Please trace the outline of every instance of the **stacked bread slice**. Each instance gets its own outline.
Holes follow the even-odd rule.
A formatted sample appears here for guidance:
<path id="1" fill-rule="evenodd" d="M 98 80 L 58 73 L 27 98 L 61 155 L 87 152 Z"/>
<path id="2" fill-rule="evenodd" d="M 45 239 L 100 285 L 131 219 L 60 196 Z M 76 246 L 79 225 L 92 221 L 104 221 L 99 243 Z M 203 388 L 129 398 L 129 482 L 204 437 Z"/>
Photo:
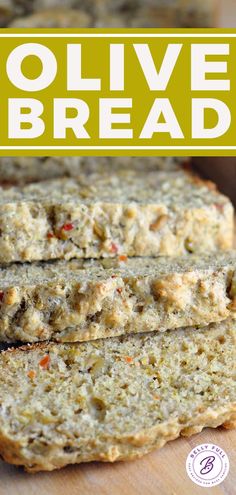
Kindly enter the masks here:
<path id="1" fill-rule="evenodd" d="M 89 163 L 76 164 L 77 172 L 66 178 L 53 178 L 35 183 L 2 189 L 0 203 L 1 232 L 0 242 L 0 339 L 2 343 L 28 343 L 28 345 L 4 350 L 0 356 L 0 454 L 6 461 L 23 466 L 29 471 L 50 470 L 70 464 L 93 460 L 112 461 L 138 457 L 180 435 L 189 435 L 200 431 L 206 426 L 216 427 L 222 424 L 229 428 L 236 424 L 236 254 L 233 250 L 233 207 L 228 199 L 216 191 L 214 187 L 179 168 L 174 160 L 165 170 L 162 162 L 121 163 L 117 161 L 96 165 Z M 21 182 L 29 182 L 28 170 L 25 179 L 21 173 Z"/>
<path id="2" fill-rule="evenodd" d="M 84 341 L 144 332 L 173 330 L 191 325 L 204 326 L 211 322 L 217 322 L 232 316 L 236 313 L 236 252 L 231 251 L 213 256 L 212 255 L 148 258 L 128 258 L 123 255 L 113 259 L 60 261 L 14 265 L 0 268 L 0 292 L 1 296 L 0 315 L 0 341 L 12 343 L 17 341 L 26 342 L 35 342 L 49 340 L 60 342 L 69 342 Z"/>
<path id="3" fill-rule="evenodd" d="M 197 27 L 211 27 L 217 25 L 217 4 L 216 0 L 175 0 L 168 0 L 168 2 L 161 0 L 146 0 L 145 2 L 139 0 L 25 0 L 1 0 L 0 19 L 1 27 L 28 28 L 89 28 L 93 27 L 98 28 L 116 28 L 127 27 L 134 28 Z"/>
<path id="4" fill-rule="evenodd" d="M 18 262 L 59 259 L 116 257 L 117 255 L 138 256 L 182 255 L 188 253 L 200 253 L 216 251 L 218 249 L 228 249 L 232 246 L 233 232 L 233 210 L 230 201 L 215 190 L 211 183 L 204 182 L 181 170 L 168 171 L 155 169 L 153 165 L 122 167 L 118 163 L 113 167 L 108 165 L 101 170 L 82 168 L 77 177 L 56 179 L 3 190 L 0 199 L 0 263 Z"/>

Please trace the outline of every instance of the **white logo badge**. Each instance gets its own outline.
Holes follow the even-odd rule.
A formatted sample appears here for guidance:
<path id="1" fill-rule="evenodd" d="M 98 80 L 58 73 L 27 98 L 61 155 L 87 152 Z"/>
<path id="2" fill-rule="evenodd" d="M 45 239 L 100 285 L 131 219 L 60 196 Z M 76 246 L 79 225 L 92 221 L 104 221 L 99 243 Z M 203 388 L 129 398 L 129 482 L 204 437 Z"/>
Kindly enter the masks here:
<path id="1" fill-rule="evenodd" d="M 223 482 L 223 480 L 227 477 L 229 470 L 229 460 L 227 455 L 225 451 L 220 447 L 214 444 L 202 444 L 195 447 L 189 454 L 186 461 L 186 470 L 189 477 L 194 483 L 203 487 L 207 488 L 215 486 Z"/>

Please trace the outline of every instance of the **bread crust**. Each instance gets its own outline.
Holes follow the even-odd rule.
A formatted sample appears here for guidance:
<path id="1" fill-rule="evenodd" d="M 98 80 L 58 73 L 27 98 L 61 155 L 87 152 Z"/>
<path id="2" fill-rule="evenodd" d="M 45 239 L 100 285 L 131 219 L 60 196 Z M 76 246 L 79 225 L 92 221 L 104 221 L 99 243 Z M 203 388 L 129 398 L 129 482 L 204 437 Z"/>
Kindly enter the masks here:
<path id="1" fill-rule="evenodd" d="M 226 429 L 236 429 L 235 415 L 236 411 L 236 403 L 230 404 L 225 409 L 211 410 L 199 415 L 192 420 L 191 424 L 181 425 L 177 421 L 169 424 L 159 425 L 148 430 L 142 430 L 133 436 L 125 436 L 112 440 L 112 444 L 107 448 L 102 447 L 101 451 L 89 456 L 70 454 L 62 455 L 63 445 L 51 445 L 51 451 L 47 457 L 42 456 L 39 463 L 39 458 L 33 456 L 32 464 L 26 464 L 26 460 L 22 454 L 22 446 L 20 442 L 14 441 L 0 433 L 0 455 L 5 462 L 19 466 L 23 466 L 28 473 L 34 473 L 42 471 L 50 471 L 64 467 L 69 464 L 76 464 L 95 461 L 105 462 L 130 461 L 140 458 L 154 450 L 162 448 L 168 442 L 176 439 L 181 436 L 189 437 L 201 432 L 205 428 L 216 428 L 222 425 Z"/>

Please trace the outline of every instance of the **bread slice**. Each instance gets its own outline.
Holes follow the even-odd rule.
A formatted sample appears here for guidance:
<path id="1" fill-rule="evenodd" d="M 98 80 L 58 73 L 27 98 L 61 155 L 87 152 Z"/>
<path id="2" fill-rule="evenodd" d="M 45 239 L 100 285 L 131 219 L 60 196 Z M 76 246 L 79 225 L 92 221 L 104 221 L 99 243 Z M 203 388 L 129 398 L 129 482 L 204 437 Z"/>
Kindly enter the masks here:
<path id="1" fill-rule="evenodd" d="M 61 342 L 86 341 L 87 340 L 140 332 L 161 331 L 192 325 L 206 325 L 212 322 L 221 321 L 231 315 L 236 315 L 236 251 L 213 256 L 205 255 L 200 257 L 190 256 L 179 258 L 164 257 L 154 258 L 127 258 L 123 255 L 116 259 L 59 261 L 43 263 L 15 265 L 0 269 L 0 342 L 33 342 L 51 339 Z"/>
<path id="2" fill-rule="evenodd" d="M 147 166 L 149 170 L 157 170 L 174 171 L 180 169 L 180 164 L 186 164 L 188 158 L 172 157 L 80 157 L 20 157 L 0 157 L 0 181 L 1 185 L 24 185 L 28 183 L 37 182 L 50 179 L 68 177 L 77 177 L 80 172 L 87 174 L 98 171 L 97 172 L 109 175 L 111 169 L 114 171 L 131 167 L 138 171 Z"/>
<path id="3" fill-rule="evenodd" d="M 92 27 L 93 21 L 92 17 L 89 13 L 82 9 L 72 9 L 64 8 L 60 5 L 55 8 L 51 8 L 45 9 L 35 12 L 30 15 L 24 17 L 20 17 L 15 19 L 11 22 L 9 27 L 16 28 L 49 28 L 47 29 L 56 28 L 78 28 L 88 28 Z M 49 5 L 51 7 L 50 2 Z"/>
<path id="4" fill-rule="evenodd" d="M 170 172 L 155 170 L 152 166 L 138 169 L 135 165 L 127 168 L 111 167 L 110 174 L 97 172 L 81 173 L 77 178 L 52 180 L 26 186 L 1 191 L 0 206 L 0 263 L 57 259 L 114 257 L 118 254 L 132 256 L 182 255 L 187 252 L 200 253 L 231 248 L 233 237 L 233 207 L 228 199 L 211 188 L 209 184 L 181 170 Z"/>
<path id="5" fill-rule="evenodd" d="M 236 321 L 227 320 L 220 324 L 215 324 L 200 330 L 191 328 L 182 330 L 102 340 L 81 344 L 41 344 L 5 351 L 0 356 L 0 454 L 8 462 L 24 466 L 28 471 L 51 470 L 70 464 L 96 460 L 105 461 L 129 460 L 140 456 L 182 435 L 188 436 L 199 432 L 205 427 L 216 427 L 225 423 L 227 428 L 234 426 L 236 417 Z"/>
<path id="6" fill-rule="evenodd" d="M 207 0 L 204 2 L 201 0 L 152 0 L 125 0 L 121 1 L 107 0 L 103 2 L 96 0 L 93 2 L 100 7 L 97 15 L 95 19 L 95 27 L 113 27 L 152 28 L 211 27 L 217 26 L 218 16 L 217 6 L 218 0 Z"/>
<path id="7" fill-rule="evenodd" d="M 1 25 L 4 26 L 13 18 L 10 27 L 24 28 L 53 27 L 119 27 L 147 28 L 174 27 L 213 27 L 217 25 L 216 20 L 216 8 L 217 0 L 177 0 L 168 0 L 168 2 L 161 0 L 145 0 L 145 3 L 141 0 L 68 0 L 24 0 L 23 2 L 18 0 L 1 0 Z"/>

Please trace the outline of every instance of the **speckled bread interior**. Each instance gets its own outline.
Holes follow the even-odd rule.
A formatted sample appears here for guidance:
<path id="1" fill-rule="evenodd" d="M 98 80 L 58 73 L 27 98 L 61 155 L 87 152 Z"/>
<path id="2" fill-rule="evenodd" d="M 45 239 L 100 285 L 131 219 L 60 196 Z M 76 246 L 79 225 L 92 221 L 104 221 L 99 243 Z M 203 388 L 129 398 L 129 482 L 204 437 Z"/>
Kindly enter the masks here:
<path id="1" fill-rule="evenodd" d="M 232 250 L 228 253 L 219 253 L 213 257 L 209 255 L 195 256 L 191 255 L 175 258 L 168 257 L 150 258 L 129 258 L 122 256 L 114 259 L 61 261 L 24 264 L 16 264 L 0 269 L 0 341 L 5 342 L 34 342 L 50 339 L 62 342 L 84 341 L 94 339 L 141 332 L 163 331 L 191 325 L 202 326 L 225 319 L 236 314 L 236 253 Z"/>
<path id="2" fill-rule="evenodd" d="M 49 27 L 114 27 L 152 28 L 159 27 L 212 27 L 216 25 L 217 21 L 217 0 L 166 0 L 121 0 L 25 0 L 21 1 L 17 0 L 1 0 L 0 11 L 0 25 L 3 26 L 31 28 Z"/>
<path id="3" fill-rule="evenodd" d="M 36 344 L 20 349 L 5 351 L 0 356 L 0 455 L 9 462 L 24 466 L 28 471 L 51 470 L 70 464 L 95 460 L 106 461 L 127 460 L 139 457 L 155 448 L 160 448 L 168 441 L 183 435 L 189 435 L 199 432 L 205 427 L 216 427 L 224 423 L 227 428 L 234 426 L 236 411 L 236 321 L 229 320 L 198 330 L 192 328 L 168 332 L 107 339 L 81 344 Z"/>
<path id="4" fill-rule="evenodd" d="M 0 207 L 1 234 L 0 239 L 0 263 L 58 259 L 114 257 L 118 255 L 136 256 L 181 255 L 190 252 L 194 254 L 231 249 L 233 240 L 233 206 L 227 198 L 215 190 L 211 183 L 201 180 L 182 170 L 168 171 L 157 170 L 152 165 L 141 168 L 136 166 L 122 167 L 109 167 L 109 175 L 105 167 L 103 172 L 82 170 L 76 178 L 55 179 L 33 184 L 1 190 Z"/>

